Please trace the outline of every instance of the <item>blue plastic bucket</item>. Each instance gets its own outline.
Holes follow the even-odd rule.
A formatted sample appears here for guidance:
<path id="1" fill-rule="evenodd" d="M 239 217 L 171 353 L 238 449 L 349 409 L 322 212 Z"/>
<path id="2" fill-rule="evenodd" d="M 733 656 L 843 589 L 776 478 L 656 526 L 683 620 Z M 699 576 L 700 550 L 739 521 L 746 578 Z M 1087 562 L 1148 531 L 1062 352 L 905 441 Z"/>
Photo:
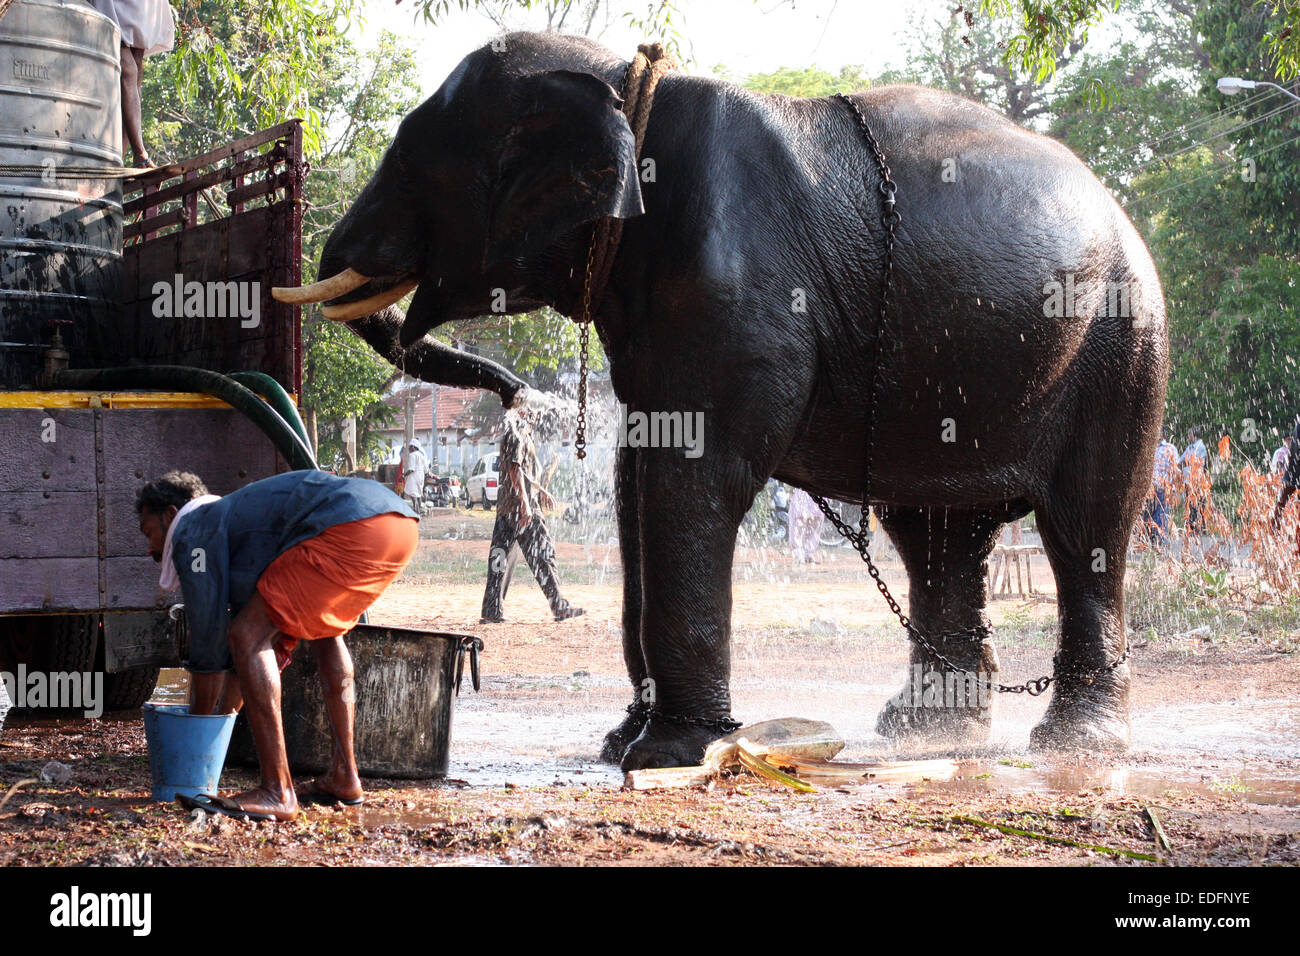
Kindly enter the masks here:
<path id="1" fill-rule="evenodd" d="M 142 705 L 153 787 L 152 799 L 171 803 L 178 795 L 194 796 L 200 793 L 216 794 L 236 715 L 191 715 L 186 705 L 151 703 Z"/>

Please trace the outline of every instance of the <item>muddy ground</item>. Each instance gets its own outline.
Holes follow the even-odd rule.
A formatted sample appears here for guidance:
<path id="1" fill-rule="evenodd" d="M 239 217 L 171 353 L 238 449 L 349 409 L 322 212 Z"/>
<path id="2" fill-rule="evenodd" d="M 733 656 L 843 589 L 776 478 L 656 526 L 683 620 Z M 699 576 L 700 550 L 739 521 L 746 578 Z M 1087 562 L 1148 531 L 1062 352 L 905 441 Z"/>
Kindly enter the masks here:
<path id="1" fill-rule="evenodd" d="M 558 546 L 566 596 L 589 610 L 586 616 L 556 625 L 538 589 L 521 567 L 506 604 L 507 623 L 478 625 L 491 516 L 476 512 L 426 517 L 419 557 L 372 611 L 372 623 L 480 633 L 486 643 L 482 692 L 466 691 L 456 704 L 450 779 L 439 782 L 368 780 L 368 804 L 358 809 L 308 809 L 292 824 L 254 824 L 190 814 L 149 800 L 148 754 L 138 713 L 91 720 L 14 718 L 0 741 L 0 793 L 17 787 L 0 811 L 0 866 L 58 864 L 263 865 L 267 864 L 998 865 L 1263 865 L 1300 863 L 1300 707 L 1293 690 L 1300 675 L 1299 634 L 1291 617 L 1237 612 L 1220 627 L 1175 634 L 1144 630 L 1134 642 L 1133 750 L 1118 755 L 1045 755 L 1028 751 L 1029 731 L 1047 705 L 1044 698 L 1002 696 L 997 702 L 993 742 L 976 753 L 965 753 L 958 777 L 945 781 L 857 786 L 800 794 L 742 775 L 705 788 L 663 792 L 624 792 L 620 772 L 595 761 L 600 741 L 630 698 L 620 658 L 618 550 L 601 527 Z M 933 755 L 893 751 L 873 732 L 875 715 L 904 679 L 907 647 L 853 553 L 823 548 L 820 564 L 795 567 L 782 547 L 743 547 L 737 552 L 733 664 L 734 716 L 748 722 L 791 714 L 830 721 L 847 741 L 842 760 Z M 1018 681 L 1050 672 L 1056 618 L 1050 573 L 1040 557 L 1033 581 L 1045 594 L 993 603 L 1003 678 Z M 907 592 L 901 566 L 886 557 L 884 574 L 901 601 Z M 34 781 L 51 760 L 65 764 L 71 777 L 64 783 Z M 227 768 L 223 788 L 249 786 L 250 772 Z M 173 671 L 158 695 L 182 694 L 183 675 Z M 1156 838 L 1152 813 L 1168 839 L 1167 851 Z"/>

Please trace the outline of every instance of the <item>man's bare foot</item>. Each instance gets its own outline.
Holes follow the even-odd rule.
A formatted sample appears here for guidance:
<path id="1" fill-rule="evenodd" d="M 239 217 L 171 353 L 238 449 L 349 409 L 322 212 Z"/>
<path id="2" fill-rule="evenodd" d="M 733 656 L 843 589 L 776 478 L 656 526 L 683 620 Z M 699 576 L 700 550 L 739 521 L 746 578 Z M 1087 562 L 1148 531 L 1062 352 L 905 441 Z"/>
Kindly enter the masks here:
<path id="1" fill-rule="evenodd" d="M 302 788 L 297 792 L 297 800 L 302 804 L 309 804 L 358 806 L 364 803 L 364 792 L 359 778 L 355 777 L 349 780 L 331 771 Z"/>
<path id="2" fill-rule="evenodd" d="M 244 811 L 253 814 L 265 814 L 270 815 L 281 821 L 290 821 L 296 818 L 299 809 L 296 793 L 291 789 L 282 797 L 262 787 L 253 789 L 236 794 L 227 799 Z"/>

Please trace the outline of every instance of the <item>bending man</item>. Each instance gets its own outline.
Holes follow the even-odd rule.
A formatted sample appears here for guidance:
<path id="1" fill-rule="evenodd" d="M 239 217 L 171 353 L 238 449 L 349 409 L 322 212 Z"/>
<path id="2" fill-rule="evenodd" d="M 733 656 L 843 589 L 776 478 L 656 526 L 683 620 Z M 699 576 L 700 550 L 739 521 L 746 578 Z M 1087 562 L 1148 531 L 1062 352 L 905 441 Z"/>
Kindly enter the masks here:
<path id="1" fill-rule="evenodd" d="M 363 795 L 353 750 L 354 692 L 352 661 L 342 638 L 412 558 L 418 541 L 418 519 L 405 503 L 383 486 L 367 479 L 340 478 L 317 471 L 296 471 L 257 481 L 221 499 L 209 494 L 198 476 L 173 471 L 140 489 L 136 506 L 152 557 L 163 564 L 161 587 L 182 589 L 191 636 L 186 668 L 192 672 L 191 709 L 192 713 L 232 713 L 244 706 L 260 764 L 260 786 L 229 798 L 202 794 L 195 803 L 205 809 L 247 819 L 293 819 L 301 801 L 359 805 Z M 280 713 L 280 674 L 299 638 L 312 641 L 333 733 L 333 757 L 328 772 L 300 794 L 294 794 Z"/>

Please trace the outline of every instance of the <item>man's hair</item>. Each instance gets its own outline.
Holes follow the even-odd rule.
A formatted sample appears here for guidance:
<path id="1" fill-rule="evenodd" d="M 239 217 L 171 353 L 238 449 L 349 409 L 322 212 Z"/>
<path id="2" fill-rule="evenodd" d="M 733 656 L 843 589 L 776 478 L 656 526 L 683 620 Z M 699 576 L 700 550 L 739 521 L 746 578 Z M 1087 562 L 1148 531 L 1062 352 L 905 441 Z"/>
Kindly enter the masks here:
<path id="1" fill-rule="evenodd" d="M 1199 427 L 1193 426 L 1188 429 L 1189 436 L 1193 439 L 1199 439 L 1201 436 L 1201 431 Z"/>
<path id="2" fill-rule="evenodd" d="M 136 500 L 136 510 L 138 515 L 146 511 L 160 515 L 169 506 L 182 507 L 192 499 L 208 494 L 208 490 L 202 480 L 194 473 L 171 471 L 147 484 L 139 490 Z"/>

